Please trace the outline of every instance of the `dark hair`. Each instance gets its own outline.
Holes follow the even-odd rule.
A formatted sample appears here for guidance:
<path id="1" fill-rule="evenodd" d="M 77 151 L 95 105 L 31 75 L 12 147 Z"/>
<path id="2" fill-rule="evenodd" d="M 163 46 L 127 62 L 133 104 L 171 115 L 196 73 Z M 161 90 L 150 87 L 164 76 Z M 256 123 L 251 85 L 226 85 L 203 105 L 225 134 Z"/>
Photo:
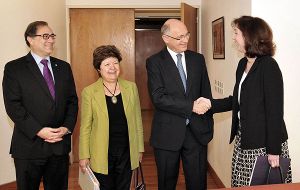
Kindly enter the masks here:
<path id="1" fill-rule="evenodd" d="M 257 17 L 246 16 L 242 16 L 239 18 L 235 19 L 231 22 L 233 27 L 237 27 L 242 33 L 244 38 L 245 44 L 245 55 L 248 57 L 252 58 L 254 57 L 266 55 L 273 56 L 275 53 L 276 46 L 273 42 L 273 35 L 272 30 L 266 22 L 262 19 Z"/>
<path id="2" fill-rule="evenodd" d="M 30 37 L 34 37 L 32 36 L 36 35 L 37 29 L 41 26 L 48 26 L 48 23 L 44 21 L 37 21 L 33 22 L 28 25 L 26 30 L 24 34 L 25 40 L 28 47 L 30 47 L 30 44 L 27 39 L 28 35 Z"/>
<path id="3" fill-rule="evenodd" d="M 111 57 L 117 58 L 119 62 L 122 60 L 121 54 L 119 50 L 113 45 L 104 45 L 96 48 L 93 53 L 93 65 L 96 70 L 98 70 L 99 69 L 102 62 L 104 60 Z"/>

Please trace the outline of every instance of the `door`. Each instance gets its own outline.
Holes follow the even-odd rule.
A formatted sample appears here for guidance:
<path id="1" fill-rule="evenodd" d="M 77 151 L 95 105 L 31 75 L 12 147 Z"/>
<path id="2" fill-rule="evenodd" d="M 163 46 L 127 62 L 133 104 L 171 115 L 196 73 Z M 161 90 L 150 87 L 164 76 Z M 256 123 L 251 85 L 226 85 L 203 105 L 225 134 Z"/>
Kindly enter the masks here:
<path id="1" fill-rule="evenodd" d="M 136 30 L 136 82 L 139 92 L 141 107 L 142 110 L 149 110 L 153 109 L 153 106 L 151 102 L 150 97 L 148 92 L 147 83 L 148 78 L 147 77 L 146 64 L 146 59 L 155 53 L 159 52 L 164 46 L 164 43 L 162 39 L 160 30 L 158 29 L 146 29 L 142 30 Z M 144 47 L 147 46 L 147 48 Z"/>
<path id="2" fill-rule="evenodd" d="M 148 78 L 146 68 L 146 59 L 153 54 L 158 52 L 164 47 L 164 43 L 162 39 L 160 29 L 145 29 L 143 30 L 136 30 L 136 82 L 138 89 L 139 93 L 142 112 L 143 120 L 144 136 L 144 140 L 147 145 L 150 139 L 152 118 L 153 111 L 153 106 L 148 92 L 147 83 Z"/>
<path id="3" fill-rule="evenodd" d="M 198 20 L 197 13 L 197 8 L 195 8 L 185 3 L 181 3 L 181 21 L 184 22 L 187 27 L 187 28 L 191 35 L 190 36 L 188 47 L 188 49 L 193 51 L 197 52 L 197 44 L 198 40 L 197 36 L 197 29 L 198 23 L 197 18 Z"/>
<path id="4" fill-rule="evenodd" d="M 92 64 L 92 55 L 95 48 L 101 45 L 107 45 L 109 44 L 114 45 L 119 48 L 123 59 L 120 64 L 121 66 L 121 72 L 120 77 L 128 80 L 135 81 L 135 54 L 134 13 L 134 9 L 70 9 L 70 43 L 71 65 L 75 80 L 77 93 L 79 98 L 79 112 L 78 119 L 72 140 L 74 161 L 78 161 L 78 146 L 79 140 L 80 118 L 80 114 L 81 92 L 83 88 L 94 82 L 98 79 L 98 75 Z"/>

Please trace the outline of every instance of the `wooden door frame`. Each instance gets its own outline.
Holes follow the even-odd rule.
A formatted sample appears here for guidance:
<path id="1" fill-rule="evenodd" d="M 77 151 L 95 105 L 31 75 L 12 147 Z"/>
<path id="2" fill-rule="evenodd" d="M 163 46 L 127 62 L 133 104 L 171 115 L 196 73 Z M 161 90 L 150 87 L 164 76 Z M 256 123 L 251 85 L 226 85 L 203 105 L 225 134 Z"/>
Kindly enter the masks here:
<path id="1" fill-rule="evenodd" d="M 196 52 L 199 50 L 198 46 L 199 42 L 198 37 L 198 28 L 199 28 L 198 24 L 199 22 L 198 9 L 186 3 L 181 3 L 181 11 L 180 9 L 181 17 L 180 15 L 181 20 L 187 27 L 190 33 L 190 38 L 188 46 L 188 49 Z M 195 39 L 196 39 L 196 43 L 193 43 Z"/>
<path id="2" fill-rule="evenodd" d="M 160 6 L 156 4 L 144 6 L 138 5 L 114 5 L 108 4 L 106 5 L 92 5 L 88 6 L 84 5 L 67 5 L 66 8 L 66 40 L 67 44 L 66 45 L 67 50 L 66 48 L 67 57 L 66 59 L 71 65 L 70 60 L 71 60 L 70 49 L 70 9 L 77 8 L 131 8 L 137 10 L 156 10 L 161 12 L 161 10 L 166 10 L 164 11 L 171 10 L 180 10 L 182 4 L 178 4 L 178 6 L 170 5 L 166 5 Z M 199 15 L 201 15 L 200 3 L 199 5 L 193 5 L 195 4 L 191 5 L 198 9 L 198 30 L 197 35 L 198 51 L 201 50 L 201 45 L 199 41 L 201 42 L 201 19 L 199 19 Z"/>

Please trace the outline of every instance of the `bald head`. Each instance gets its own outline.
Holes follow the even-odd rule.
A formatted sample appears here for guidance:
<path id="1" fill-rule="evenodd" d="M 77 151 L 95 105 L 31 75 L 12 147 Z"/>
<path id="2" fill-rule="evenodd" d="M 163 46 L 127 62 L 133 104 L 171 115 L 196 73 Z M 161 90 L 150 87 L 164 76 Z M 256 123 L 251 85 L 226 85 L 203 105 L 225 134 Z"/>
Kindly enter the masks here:
<path id="1" fill-rule="evenodd" d="M 169 48 L 173 51 L 177 53 L 179 53 L 183 52 L 187 50 L 187 46 L 190 34 L 187 29 L 187 28 L 183 22 L 179 20 L 175 19 L 168 19 L 164 24 L 161 29 L 162 38 L 167 46 Z"/>
<path id="2" fill-rule="evenodd" d="M 161 29 L 161 33 L 164 34 L 168 34 L 173 33 L 171 32 L 175 29 L 179 29 L 182 28 L 187 30 L 185 24 L 181 21 L 177 19 L 168 19 L 164 24 Z"/>

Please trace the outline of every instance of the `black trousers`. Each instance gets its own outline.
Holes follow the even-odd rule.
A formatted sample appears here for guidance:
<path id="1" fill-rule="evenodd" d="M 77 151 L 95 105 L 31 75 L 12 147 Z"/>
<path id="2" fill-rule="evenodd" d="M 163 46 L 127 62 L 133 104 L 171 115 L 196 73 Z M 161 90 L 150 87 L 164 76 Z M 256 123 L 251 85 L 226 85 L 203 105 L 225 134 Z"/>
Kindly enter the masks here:
<path id="1" fill-rule="evenodd" d="M 178 178 L 180 162 L 180 159 L 182 159 L 183 168 L 185 177 L 186 190 L 207 190 L 207 146 L 202 144 L 198 143 L 194 136 L 191 132 L 189 127 L 187 125 L 187 130 L 185 135 L 185 139 L 183 145 L 180 150 L 176 151 L 172 151 L 154 148 L 155 159 L 157 168 L 158 176 L 158 190 L 175 190 Z"/>
<path id="2" fill-rule="evenodd" d="M 64 155 L 62 156 L 52 156 L 48 158 L 42 159 L 20 159 L 14 158 L 16 172 L 17 190 L 39 190 L 40 182 L 43 177 L 44 190 L 68 190 L 68 184 L 69 162 L 69 155 Z"/>
<path id="3" fill-rule="evenodd" d="M 116 147 L 114 148 L 109 148 L 108 155 L 108 175 L 106 175 L 99 173 L 94 173 L 96 177 L 100 183 L 100 189 L 103 190 L 126 190 L 130 188 L 131 176 L 132 175 L 130 157 L 129 147 Z"/>

